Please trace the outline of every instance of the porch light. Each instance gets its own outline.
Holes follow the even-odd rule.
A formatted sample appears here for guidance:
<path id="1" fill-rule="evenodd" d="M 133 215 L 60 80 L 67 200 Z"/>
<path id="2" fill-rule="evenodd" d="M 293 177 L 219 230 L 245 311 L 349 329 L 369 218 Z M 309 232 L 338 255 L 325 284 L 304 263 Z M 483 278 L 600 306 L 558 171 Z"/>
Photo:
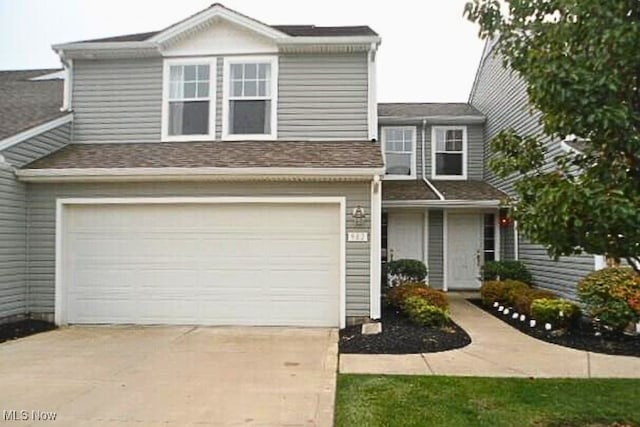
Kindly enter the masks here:
<path id="1" fill-rule="evenodd" d="M 355 222 L 356 226 L 361 226 L 363 223 L 366 217 L 366 213 L 363 207 L 359 205 L 357 207 L 353 209 L 352 214 L 352 216 Z"/>

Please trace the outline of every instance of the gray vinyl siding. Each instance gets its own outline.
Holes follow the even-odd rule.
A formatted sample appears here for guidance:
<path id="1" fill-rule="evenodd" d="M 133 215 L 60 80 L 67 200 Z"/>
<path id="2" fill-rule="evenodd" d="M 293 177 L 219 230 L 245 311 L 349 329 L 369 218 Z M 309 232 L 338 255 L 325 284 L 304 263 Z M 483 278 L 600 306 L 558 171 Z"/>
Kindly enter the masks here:
<path id="1" fill-rule="evenodd" d="M 427 124 L 423 133 L 423 126 L 414 121 L 403 124 L 386 124 L 380 125 L 378 129 L 380 140 L 382 142 L 382 136 L 383 128 L 388 127 L 416 127 L 416 156 L 417 178 L 422 180 L 423 176 L 423 144 L 424 146 L 424 168 L 427 179 L 431 179 L 432 167 L 432 126 L 440 126 L 436 124 Z M 470 124 L 461 126 L 467 126 L 468 149 L 467 158 L 467 179 L 472 180 L 482 180 L 484 175 L 484 124 Z M 441 126 L 452 126 L 449 124 L 444 124 Z"/>
<path id="2" fill-rule="evenodd" d="M 35 313 L 50 314 L 54 313 L 55 245 L 55 220 L 56 198 L 67 197 L 136 197 L 154 196 L 158 197 L 179 196 L 346 196 L 346 221 L 347 231 L 369 231 L 370 227 L 369 221 L 357 228 L 351 216 L 352 210 L 359 205 L 370 213 L 370 185 L 366 183 L 241 183 L 234 184 L 220 183 L 165 183 L 79 184 L 28 184 L 28 216 L 29 272 L 31 303 L 30 310 Z M 347 316 L 369 316 L 370 264 L 370 250 L 369 243 L 355 242 L 346 242 L 346 304 Z"/>
<path id="3" fill-rule="evenodd" d="M 0 163 L 0 324 L 10 316 L 18 316 L 26 313 L 27 309 L 26 246 L 26 205 L 25 186 L 16 181 L 12 168 L 8 164 Z"/>
<path id="4" fill-rule="evenodd" d="M 279 61 L 278 138 L 283 139 L 343 139 L 366 140 L 368 136 L 368 71 L 367 56 L 365 52 L 348 54 L 286 54 L 280 56 Z"/>
<path id="5" fill-rule="evenodd" d="M 428 222 L 429 228 L 428 232 L 429 240 L 428 244 L 429 276 L 429 282 L 432 287 L 442 289 L 443 285 L 444 266 L 443 257 L 444 250 L 443 243 L 444 222 L 442 210 L 433 210 L 429 210 L 429 217 Z"/>
<path id="6" fill-rule="evenodd" d="M 159 142 L 161 137 L 162 67 L 162 60 L 157 58 L 94 60 L 75 60 L 73 66 L 74 72 L 72 102 L 74 113 L 74 142 L 84 143 L 101 142 Z"/>
<path id="7" fill-rule="evenodd" d="M 368 136 L 368 66 L 366 53 L 348 54 L 288 54 L 279 56 L 278 101 L 278 139 L 343 139 L 366 140 Z M 82 143 L 119 142 L 158 142 L 161 138 L 161 128 L 163 64 L 161 57 L 137 59 L 95 60 L 74 60 L 74 72 L 72 104 L 75 113 L 74 142 Z M 215 139 L 221 139 L 222 120 L 223 58 L 217 57 Z"/>
<path id="8" fill-rule="evenodd" d="M 520 135 L 539 135 L 548 149 L 546 170 L 553 169 L 552 159 L 561 151 L 560 143 L 543 134 L 543 128 L 539 121 L 540 113 L 532 109 L 528 100 L 526 83 L 514 72 L 503 67 L 501 58 L 490 53 L 484 57 L 479 69 L 470 103 L 488 117 L 485 127 L 484 161 L 486 165 L 494 155 L 490 149 L 490 142 L 503 129 L 514 128 Z M 578 279 L 594 270 L 593 256 L 587 255 L 564 257 L 557 262 L 549 258 L 544 247 L 538 244 L 528 242 L 520 234 L 519 247 L 519 259 L 525 262 L 531 271 L 538 286 L 556 291 L 568 297 L 575 295 L 575 289 Z M 510 194 L 514 194 L 514 183 L 519 177 L 515 174 L 504 180 L 497 177 L 486 167 L 484 173 L 485 181 Z"/>
<path id="9" fill-rule="evenodd" d="M 1 152 L 7 162 L 18 168 L 47 155 L 65 146 L 70 142 L 71 134 L 71 122 L 63 125 L 51 130 L 19 143 Z"/>

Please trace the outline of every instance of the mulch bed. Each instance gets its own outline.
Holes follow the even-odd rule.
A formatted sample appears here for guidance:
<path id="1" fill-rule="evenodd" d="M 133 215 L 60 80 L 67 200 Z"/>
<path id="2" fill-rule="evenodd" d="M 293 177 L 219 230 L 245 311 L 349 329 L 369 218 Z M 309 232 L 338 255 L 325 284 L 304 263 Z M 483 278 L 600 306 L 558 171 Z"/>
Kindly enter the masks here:
<path id="1" fill-rule="evenodd" d="M 527 321 L 522 322 L 517 319 L 512 319 L 511 315 L 503 316 L 497 310 L 484 306 L 480 299 L 471 299 L 470 302 L 497 318 L 526 334 L 540 340 L 559 345 L 576 349 L 605 354 L 633 356 L 640 357 L 640 337 L 606 331 L 599 331 L 587 320 L 580 321 L 577 325 L 565 331 L 559 330 L 547 331 L 539 327 L 531 328 Z M 600 335 L 595 335 L 598 331 Z"/>
<path id="2" fill-rule="evenodd" d="M 49 322 L 38 320 L 23 320 L 21 321 L 4 324 L 0 324 L 0 343 L 11 340 L 35 334 L 52 330 L 56 328 L 54 324 Z"/>
<path id="3" fill-rule="evenodd" d="M 406 354 L 439 352 L 463 347 L 471 343 L 471 339 L 465 331 L 453 322 L 445 327 L 427 327 L 414 324 L 402 314 L 391 307 L 383 305 L 382 312 L 382 333 L 374 335 L 361 335 L 361 325 L 350 326 L 340 331 L 339 349 L 341 353 L 364 354 Z"/>

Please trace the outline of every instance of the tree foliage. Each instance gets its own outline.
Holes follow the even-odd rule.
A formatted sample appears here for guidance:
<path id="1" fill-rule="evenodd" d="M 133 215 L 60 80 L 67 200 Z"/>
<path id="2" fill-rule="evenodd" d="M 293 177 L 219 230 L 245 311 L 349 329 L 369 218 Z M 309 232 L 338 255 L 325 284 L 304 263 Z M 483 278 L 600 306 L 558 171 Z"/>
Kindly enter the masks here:
<path id="1" fill-rule="evenodd" d="M 544 134 L 522 135 L 511 129 L 504 130 L 491 143 L 495 156 L 488 166 L 498 175 L 505 178 L 516 173 L 522 176 L 515 184 L 516 197 L 511 201 L 510 215 L 519 222 L 519 228 L 529 238 L 547 246 L 553 258 L 585 252 L 640 262 L 640 0 L 473 0 L 465 6 L 466 17 L 480 26 L 480 36 L 495 43 L 493 51 L 526 82 L 530 104 L 539 116 Z M 571 150 L 555 156 L 544 143 L 549 138 L 559 144 L 568 135 L 579 135 L 583 145 L 578 152 Z"/>

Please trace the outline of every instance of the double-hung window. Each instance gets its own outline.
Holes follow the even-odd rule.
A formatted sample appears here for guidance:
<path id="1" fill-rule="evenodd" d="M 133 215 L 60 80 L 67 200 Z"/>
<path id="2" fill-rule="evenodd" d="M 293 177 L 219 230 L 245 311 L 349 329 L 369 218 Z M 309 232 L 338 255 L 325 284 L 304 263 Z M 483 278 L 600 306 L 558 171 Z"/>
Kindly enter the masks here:
<path id="1" fill-rule="evenodd" d="M 270 58 L 225 58 L 225 97 L 223 109 L 223 129 L 225 137 L 231 139 L 264 139 L 275 138 L 276 133 L 277 87 L 277 59 Z"/>
<path id="2" fill-rule="evenodd" d="M 165 65 L 165 95 L 163 119 L 163 139 L 168 140 L 208 139 L 214 138 L 215 96 L 215 65 L 209 61 L 203 60 L 196 62 L 178 62 L 168 61 Z"/>
<path id="3" fill-rule="evenodd" d="M 393 179 L 406 179 L 415 178 L 416 174 L 416 127 L 382 127 L 382 139 L 386 168 L 386 177 Z"/>
<path id="4" fill-rule="evenodd" d="M 432 178 L 437 179 L 466 179 L 467 171 L 466 159 L 467 155 L 467 132 L 466 127 L 434 126 L 432 132 L 433 161 L 432 162 Z"/>

